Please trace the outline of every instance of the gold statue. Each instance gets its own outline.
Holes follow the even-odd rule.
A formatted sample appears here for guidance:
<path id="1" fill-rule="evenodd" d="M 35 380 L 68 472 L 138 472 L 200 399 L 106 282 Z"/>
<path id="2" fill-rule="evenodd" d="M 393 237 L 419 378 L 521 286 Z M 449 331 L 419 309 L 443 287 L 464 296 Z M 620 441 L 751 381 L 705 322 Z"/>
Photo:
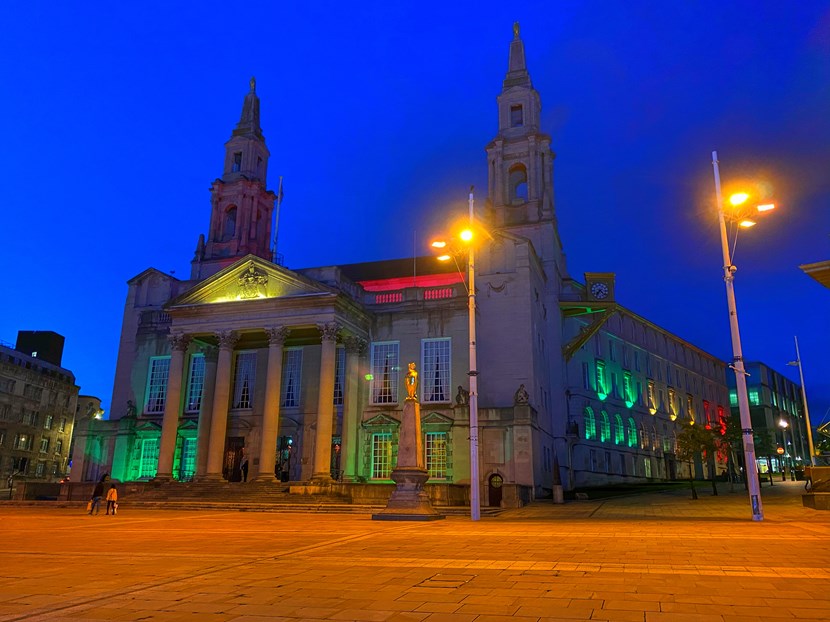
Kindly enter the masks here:
<path id="1" fill-rule="evenodd" d="M 250 86 L 251 92 L 254 92 L 255 90 L 256 85 L 256 81 L 255 77 L 251 77 L 250 82 Z"/>
<path id="2" fill-rule="evenodd" d="M 520 28 L 519 23 L 517 20 L 513 25 L 514 38 L 519 38 L 520 34 Z"/>
<path id="3" fill-rule="evenodd" d="M 407 399 L 416 400 L 417 380 L 418 372 L 416 371 L 414 362 L 410 362 L 408 365 L 408 370 L 405 379 L 405 384 L 407 392 Z"/>

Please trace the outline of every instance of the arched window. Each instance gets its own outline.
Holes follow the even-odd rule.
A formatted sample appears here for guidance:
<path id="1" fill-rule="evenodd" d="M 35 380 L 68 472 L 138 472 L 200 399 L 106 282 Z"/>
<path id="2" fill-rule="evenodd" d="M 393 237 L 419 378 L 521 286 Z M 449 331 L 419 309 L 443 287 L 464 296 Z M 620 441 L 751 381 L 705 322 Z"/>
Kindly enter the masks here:
<path id="1" fill-rule="evenodd" d="M 603 410 L 600 415 L 600 442 L 609 442 L 611 438 L 610 427 L 610 423 L 609 418 L 607 413 Z"/>
<path id="2" fill-rule="evenodd" d="M 517 164 L 509 169 L 508 177 L 509 183 L 509 198 L 511 204 L 521 204 L 527 202 L 528 198 L 527 175 L 527 170 L 523 164 Z"/>
<path id="3" fill-rule="evenodd" d="M 620 414 L 615 414 L 614 419 L 614 440 L 615 444 L 620 445 L 624 444 L 625 440 L 625 432 L 622 418 Z"/>
<path id="4" fill-rule="evenodd" d="M 629 417 L 628 422 L 628 447 L 637 447 L 638 441 L 637 432 L 637 428 L 636 423 L 633 417 Z"/>
<path id="5" fill-rule="evenodd" d="M 236 206 L 231 206 L 226 210 L 223 230 L 222 241 L 225 242 L 234 238 L 236 233 L 236 226 L 237 210 Z"/>
<path id="6" fill-rule="evenodd" d="M 590 407 L 586 407 L 584 414 L 585 439 L 588 440 L 596 439 L 596 430 L 595 419 L 593 411 Z"/>

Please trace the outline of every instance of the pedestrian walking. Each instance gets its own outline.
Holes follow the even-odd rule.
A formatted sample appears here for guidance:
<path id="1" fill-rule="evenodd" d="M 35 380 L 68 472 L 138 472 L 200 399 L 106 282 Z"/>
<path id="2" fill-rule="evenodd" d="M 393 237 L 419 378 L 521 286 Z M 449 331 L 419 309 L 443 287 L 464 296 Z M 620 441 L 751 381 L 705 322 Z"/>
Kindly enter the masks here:
<path id="1" fill-rule="evenodd" d="M 104 484 L 108 476 L 106 473 L 96 484 L 93 491 L 91 501 L 88 512 L 89 516 L 93 514 L 93 511 L 96 515 L 99 513 L 101 500 L 104 494 Z"/>
<path id="2" fill-rule="evenodd" d="M 116 515 L 118 494 L 115 484 L 112 484 L 106 495 L 106 515 L 111 514 Z"/>

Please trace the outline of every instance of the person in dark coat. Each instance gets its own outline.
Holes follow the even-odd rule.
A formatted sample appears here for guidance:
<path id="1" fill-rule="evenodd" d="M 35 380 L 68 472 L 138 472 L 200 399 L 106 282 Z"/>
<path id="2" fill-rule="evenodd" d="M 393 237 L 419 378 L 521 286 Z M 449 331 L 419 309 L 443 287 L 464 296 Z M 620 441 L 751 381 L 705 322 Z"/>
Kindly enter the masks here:
<path id="1" fill-rule="evenodd" d="M 104 483 L 108 478 L 108 474 L 104 474 L 96 484 L 92 494 L 91 505 L 88 513 L 92 516 L 93 510 L 96 515 L 99 513 L 101 500 L 104 493 Z"/>

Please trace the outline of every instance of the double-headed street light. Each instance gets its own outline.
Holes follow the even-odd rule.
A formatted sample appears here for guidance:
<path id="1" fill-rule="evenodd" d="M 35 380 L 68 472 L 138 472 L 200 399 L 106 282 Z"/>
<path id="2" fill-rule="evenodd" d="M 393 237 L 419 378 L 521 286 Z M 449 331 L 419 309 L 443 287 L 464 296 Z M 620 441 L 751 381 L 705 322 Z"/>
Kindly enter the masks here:
<path id="1" fill-rule="evenodd" d="M 713 150 L 712 158 L 723 260 L 724 278 L 726 289 L 733 353 L 733 368 L 736 378 L 736 388 L 742 433 L 745 469 L 753 521 L 763 521 L 763 511 L 758 477 L 752 426 L 746 382 L 746 373 L 743 360 L 734 290 L 734 275 L 736 268 L 732 262 L 726 227 L 717 153 Z M 730 220 L 736 221 L 739 226 L 746 228 L 753 226 L 755 222 L 747 213 L 731 214 Z M 730 204 L 737 208 L 746 204 L 750 197 L 747 193 L 736 193 L 729 197 Z M 756 206 L 757 213 L 762 213 L 775 208 L 771 203 Z"/>
<path id="2" fill-rule="evenodd" d="M 473 187 L 469 194 L 469 227 L 460 231 L 454 239 L 459 241 L 467 249 L 468 257 L 468 281 L 467 285 L 468 299 L 469 347 L 469 413 L 470 439 L 470 506 L 471 520 L 478 521 L 480 517 L 479 467 L 478 450 L 478 409 L 476 335 L 475 264 L 474 242 L 476 228 L 475 224 Z M 441 250 L 450 250 L 450 241 L 432 241 L 432 247 Z M 443 254 L 438 257 L 439 260 L 448 260 L 454 257 L 450 254 Z"/>
<path id="3" fill-rule="evenodd" d="M 790 366 L 797 366 L 799 370 L 804 413 L 807 428 L 808 444 L 808 448 L 811 466 L 816 466 L 816 461 L 815 457 L 816 453 L 814 448 L 811 424 L 810 420 L 803 373 L 797 337 L 794 337 L 795 341 L 796 356 L 796 360 L 786 363 Z"/>

